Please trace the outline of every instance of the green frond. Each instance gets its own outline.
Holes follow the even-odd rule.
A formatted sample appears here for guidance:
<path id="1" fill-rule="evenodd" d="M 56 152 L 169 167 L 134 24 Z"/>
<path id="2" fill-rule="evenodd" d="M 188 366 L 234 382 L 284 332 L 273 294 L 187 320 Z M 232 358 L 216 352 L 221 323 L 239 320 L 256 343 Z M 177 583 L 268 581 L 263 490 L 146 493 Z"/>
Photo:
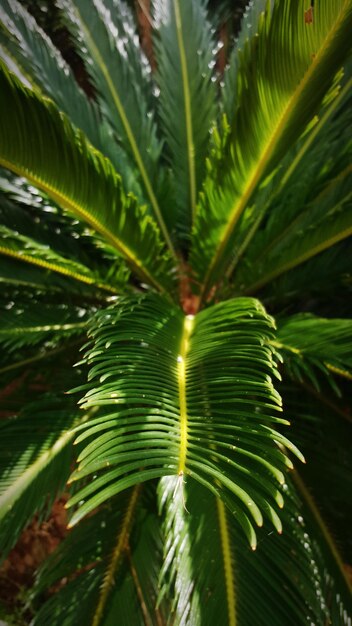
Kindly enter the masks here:
<path id="1" fill-rule="evenodd" d="M 238 223 L 233 243 L 233 256 L 227 275 L 232 274 L 231 281 L 242 290 L 248 272 L 253 271 L 265 261 L 267 255 L 276 244 L 300 226 L 301 214 L 305 213 L 306 207 L 319 193 L 328 184 L 350 164 L 351 143 L 346 141 L 346 129 L 352 124 L 352 116 L 350 104 L 352 79 L 348 79 L 342 87 L 344 79 L 338 73 L 327 102 L 322 107 L 312 128 L 290 149 L 269 183 L 257 191 L 254 197 L 254 205 L 245 209 Z M 235 277 L 233 274 L 238 265 Z M 332 159 L 331 154 L 337 155 Z"/>
<path id="2" fill-rule="evenodd" d="M 241 20 L 241 28 L 228 61 L 228 65 L 225 69 L 224 78 L 222 86 L 222 102 L 223 110 L 228 120 L 232 123 L 238 104 L 238 78 L 239 66 L 241 62 L 241 56 L 248 41 L 257 33 L 261 18 L 268 4 L 268 0 L 258 0 L 255 2 L 248 2 Z M 269 0 L 270 9 L 272 9 L 273 1 Z"/>
<path id="3" fill-rule="evenodd" d="M 310 309 L 318 314 L 332 315 L 336 309 L 343 315 L 349 317 L 351 308 L 352 284 L 351 268 L 352 264 L 352 249 L 349 239 L 342 241 L 281 276 L 266 285 L 261 292 L 262 301 L 272 310 L 287 311 L 287 307 L 294 307 L 294 310 L 303 310 L 307 308 L 305 303 L 310 302 Z"/>
<path id="4" fill-rule="evenodd" d="M 352 426 L 347 404 L 350 394 L 339 400 L 327 387 L 318 392 L 311 385 L 285 382 L 281 390 L 286 413 L 292 424 L 292 437 L 309 461 L 299 472 L 300 478 L 304 480 L 305 489 L 319 513 L 326 531 L 330 536 L 329 543 L 334 546 L 331 551 L 339 553 L 335 566 L 337 570 L 333 577 L 337 580 L 345 576 L 344 568 L 341 563 L 350 563 L 352 551 L 352 541 L 349 524 L 352 513 L 352 502 L 345 496 L 352 488 L 352 460 L 350 452 L 350 445 Z"/>
<path id="5" fill-rule="evenodd" d="M 200 284 L 201 300 L 206 299 L 212 287 L 218 284 L 231 261 L 233 238 L 236 226 L 244 210 L 249 206 L 258 187 L 274 170 L 287 151 L 305 130 L 323 100 L 348 52 L 352 10 L 348 0 L 326 0 L 323 11 L 318 7 L 312 24 L 307 24 L 304 15 L 304 4 L 289 0 L 280 0 L 275 4 L 271 16 L 269 11 L 261 18 L 257 36 L 250 40 L 243 51 L 238 76 L 238 102 L 233 124 L 222 147 L 221 142 L 217 148 L 215 159 L 210 159 L 208 176 L 205 182 L 193 236 L 193 248 L 191 260 L 196 279 Z M 252 80 L 252 75 L 255 70 L 256 81 Z"/>
<path id="6" fill-rule="evenodd" d="M 302 506 L 295 494 L 291 481 L 286 487 L 285 507 L 282 512 L 283 532 L 280 536 L 265 528 L 258 530 L 258 549 L 252 552 L 224 504 L 189 477 L 184 485 L 185 497 L 193 506 L 193 513 L 185 511 L 178 495 L 174 496 L 170 488 L 166 497 L 162 487 L 167 479 L 162 479 L 159 491 L 165 507 L 165 559 L 162 573 L 164 584 L 163 594 L 169 593 L 174 600 L 174 606 L 168 623 L 177 625 L 184 624 L 211 626 L 215 623 L 237 626 L 244 625 L 303 626 L 311 622 L 323 624 L 328 617 L 329 589 L 324 586 L 324 559 L 317 560 L 313 535 L 308 533 Z M 337 602 L 335 589 L 335 602 L 339 609 L 344 606 L 341 600 Z M 348 624 L 347 620 L 339 619 L 336 624 Z"/>
<path id="7" fill-rule="evenodd" d="M 43 272 L 42 289 L 45 283 L 44 273 L 50 273 L 52 281 L 49 286 L 60 285 L 60 280 L 55 280 L 52 273 L 68 279 L 61 281 L 66 289 L 82 291 L 82 285 L 75 285 L 75 281 L 91 287 L 91 294 L 98 289 L 112 293 L 123 291 L 129 278 L 129 271 L 123 260 L 112 257 L 111 250 L 94 237 L 94 233 L 88 233 L 79 222 L 73 220 L 65 214 L 43 194 L 29 185 L 25 179 L 11 176 L 9 172 L 4 171 L 0 176 L 0 232 L 1 236 L 0 255 L 14 259 L 17 266 L 26 263 L 33 267 L 42 268 Z M 18 280 L 24 276 L 21 269 L 17 274 Z"/>
<path id="8" fill-rule="evenodd" d="M 284 482 L 285 471 L 293 465 L 283 452 L 286 447 L 302 458 L 296 448 L 274 427 L 276 423 L 288 423 L 276 415 L 282 404 L 271 379 L 278 375 L 269 341 L 273 336 L 273 322 L 257 301 L 248 299 L 230 300 L 203 311 L 196 316 L 187 316 L 158 296 L 142 296 L 135 298 L 120 299 L 117 306 L 98 313 L 90 332 L 93 342 L 84 359 L 91 367 L 88 384 L 81 389 L 87 392 L 80 402 L 82 408 L 98 407 L 104 413 L 85 425 L 75 442 L 89 441 L 78 458 L 78 466 L 71 479 L 76 481 L 99 471 L 99 477 L 92 483 L 82 487 L 70 501 L 69 506 L 81 503 L 71 520 L 72 525 L 100 504 L 127 487 L 153 478 L 165 476 L 192 476 L 220 497 L 234 514 L 254 547 L 255 541 L 254 523 L 260 526 L 266 514 L 272 521 L 272 509 L 283 504 L 279 486 Z"/>
<path id="9" fill-rule="evenodd" d="M 161 239 L 155 224 L 130 194 L 126 196 L 122 190 L 121 181 L 109 162 L 90 146 L 83 135 L 76 132 L 64 115 L 59 113 L 53 103 L 24 88 L 3 68 L 1 72 L 1 116 L 6 116 L 7 124 L 1 127 L 0 164 L 20 175 L 24 175 L 59 204 L 85 222 L 121 255 L 125 258 L 138 275 L 161 291 L 172 284 L 172 278 L 167 276 L 167 270 L 172 270 L 169 257 L 163 252 Z"/>
<path id="10" fill-rule="evenodd" d="M 277 339 L 273 343 L 283 356 L 285 369 L 294 379 L 303 380 L 308 378 L 319 390 L 319 384 L 315 373 L 319 370 L 324 372 L 329 380 L 333 380 L 329 374 L 332 373 L 352 380 L 352 319 L 327 319 L 308 314 L 301 313 L 278 321 L 278 328 Z"/>
<path id="11" fill-rule="evenodd" d="M 78 423 L 77 409 L 63 403 L 62 397 L 44 396 L 41 400 L 26 407 L 20 416 L 6 420 L 2 419 L 0 426 L 1 435 L 0 494 L 0 517 L 1 521 L 0 550 L 3 559 L 15 543 L 24 527 L 36 513 L 49 512 L 52 504 L 59 492 L 63 490 L 69 474 L 73 456 L 72 452 L 73 426 Z"/>
<path id="12" fill-rule="evenodd" d="M 161 122 L 161 127 L 167 142 L 168 156 L 175 183 L 175 200 L 177 207 L 173 217 L 181 237 L 188 239 L 190 234 L 191 226 L 195 219 L 198 194 L 205 172 L 205 164 L 210 136 L 210 130 L 216 114 L 215 105 L 215 88 L 213 72 L 216 62 L 216 48 L 211 29 L 206 17 L 205 2 L 197 0 L 153 0 L 154 36 L 157 70 L 156 80 L 160 90 L 158 110 Z"/>
<path id="13" fill-rule="evenodd" d="M 271 242 L 264 252 L 265 258 L 265 268 L 258 261 L 258 254 L 255 263 L 251 263 L 249 272 L 239 277 L 240 282 L 246 285 L 245 292 L 251 294 L 255 293 L 282 274 L 289 271 L 352 235 L 352 194 L 351 190 L 352 176 L 352 167 L 350 166 L 343 171 L 323 189 L 316 199 L 305 207 L 302 212 L 293 218 L 291 224 L 286 223 L 285 230 L 275 240 Z"/>
<path id="14" fill-rule="evenodd" d="M 7 353 L 16 352 L 24 347 L 47 343 L 48 346 L 54 347 L 61 341 L 77 335 L 84 335 L 87 330 L 87 322 L 89 318 L 89 310 L 60 303 L 48 304 L 35 298 L 18 298 L 16 303 L 1 299 L 0 306 L 0 318 L 1 322 L 0 333 L 0 341 L 1 349 Z M 2 361 L 4 353 L 2 352 Z"/>
<path id="15" fill-rule="evenodd" d="M 0 22 L 5 28 L 0 29 L 0 40 L 25 73 L 33 77 L 36 87 L 51 98 L 58 105 L 59 109 L 65 112 L 76 126 L 84 131 L 92 144 L 98 149 L 104 151 L 104 143 L 102 139 L 102 130 L 97 107 L 91 102 L 77 84 L 71 69 L 51 40 L 39 26 L 24 6 L 16 0 L 2 0 L 1 7 Z"/>
<path id="16" fill-rule="evenodd" d="M 158 626 L 164 622 L 165 613 L 162 607 L 156 608 L 157 578 L 161 555 L 161 541 L 159 523 L 156 517 L 150 513 L 146 517 L 146 501 L 138 486 L 116 498 L 109 505 L 102 508 L 99 512 L 83 521 L 78 528 L 73 529 L 59 548 L 50 558 L 41 570 L 34 593 L 38 595 L 48 587 L 63 580 L 60 591 L 49 599 L 39 610 L 34 621 L 35 626 L 56 625 L 71 626 L 82 623 L 98 626 L 111 626 L 117 622 L 132 625 L 148 624 Z M 107 597 L 102 611 L 99 610 L 100 601 L 106 591 Z M 121 545 L 118 560 L 114 556 L 124 534 L 124 541 Z"/>
<path id="17" fill-rule="evenodd" d="M 146 67 L 146 63 L 139 45 L 131 12 L 127 5 L 121 0 L 117 10 L 113 0 L 95 0 L 89 5 L 83 0 L 60 0 L 59 5 L 63 12 L 65 22 L 80 46 L 84 46 L 89 56 L 87 68 L 93 79 L 98 92 L 98 101 L 101 109 L 107 117 L 112 127 L 128 152 L 139 174 L 144 193 L 142 200 L 146 199 L 151 207 L 153 215 L 159 225 L 170 251 L 175 255 L 159 202 L 157 189 L 159 182 L 161 142 L 158 138 L 150 100 L 146 95 L 151 92 L 150 69 Z"/>

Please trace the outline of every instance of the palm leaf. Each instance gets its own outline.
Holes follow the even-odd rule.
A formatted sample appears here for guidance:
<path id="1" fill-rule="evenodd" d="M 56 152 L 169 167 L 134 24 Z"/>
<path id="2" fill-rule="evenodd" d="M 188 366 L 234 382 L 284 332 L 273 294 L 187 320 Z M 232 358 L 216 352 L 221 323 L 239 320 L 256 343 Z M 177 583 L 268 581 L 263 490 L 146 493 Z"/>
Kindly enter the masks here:
<path id="1" fill-rule="evenodd" d="M 146 519 L 146 507 L 148 500 L 141 494 L 141 490 L 139 486 L 113 500 L 108 507 L 103 507 L 99 512 L 83 521 L 78 528 L 74 529 L 43 567 L 38 579 L 35 590 L 36 595 L 61 580 L 66 581 L 57 594 L 49 599 L 39 610 L 34 621 L 35 626 L 62 624 L 66 626 L 85 622 L 96 626 L 103 625 L 108 626 L 120 621 L 124 624 L 147 624 L 158 626 L 163 623 L 161 609 L 155 611 L 157 579 L 161 547 L 159 523 L 156 517 L 150 514 Z M 140 532 L 136 533 L 137 524 L 142 524 Z M 100 529 L 97 537 L 96 528 Z"/>
<path id="2" fill-rule="evenodd" d="M 81 47 L 85 46 L 89 54 L 90 62 L 86 67 L 93 79 L 98 91 L 98 99 L 101 107 L 118 136 L 128 151 L 139 173 L 145 194 L 170 250 L 174 254 L 173 246 L 165 222 L 155 189 L 158 185 L 158 173 L 161 144 L 157 136 L 151 104 L 146 95 L 151 92 L 150 81 L 146 67 L 146 63 L 139 45 L 131 12 L 126 4 L 120 0 L 118 7 L 113 0 L 94 0 L 90 6 L 83 0 L 60 0 L 59 5 L 64 13 L 65 23 Z"/>
<path id="3" fill-rule="evenodd" d="M 338 310 L 346 317 L 350 314 L 351 306 L 351 289 L 352 283 L 351 278 L 352 252 L 349 240 L 347 239 L 315 256 L 290 271 L 280 276 L 262 289 L 262 301 L 269 307 L 273 307 L 281 311 L 287 311 L 287 306 L 295 310 L 305 310 L 309 301 L 309 309 L 320 315 L 324 312 L 327 316 L 335 313 L 330 309 L 333 300 Z"/>
<path id="4" fill-rule="evenodd" d="M 253 554 L 223 503 L 190 478 L 184 486 L 188 501 L 193 503 L 194 512 L 186 513 L 178 496 L 174 497 L 172 488 L 167 494 L 161 489 L 160 495 L 164 503 L 165 513 L 166 552 L 163 575 L 164 585 L 163 593 L 174 597 L 174 610 L 168 623 L 210 626 L 215 623 L 233 626 L 254 624 L 259 626 L 306 625 L 308 620 L 323 625 L 328 613 L 325 603 L 330 596 L 324 584 L 324 559 L 316 560 L 315 545 L 306 525 L 302 505 L 294 494 L 292 485 L 286 487 L 286 502 L 282 512 L 283 524 L 283 535 L 276 535 L 264 528 L 258 531 L 258 550 Z M 342 610 L 344 605 L 341 600 L 335 602 Z M 339 619 L 335 624 L 349 623 Z"/>
<path id="5" fill-rule="evenodd" d="M 291 223 L 286 225 L 285 231 L 270 244 L 265 253 L 265 269 L 255 269 L 254 264 L 250 264 L 250 273 L 240 276 L 241 284 L 247 284 L 245 293 L 255 293 L 265 285 L 285 272 L 289 271 L 346 238 L 352 236 L 352 219 L 351 215 L 352 197 L 351 189 L 352 175 L 352 168 L 348 167 L 328 184 L 326 188 L 300 214 L 295 216 Z M 257 256 L 255 267 L 262 268 Z"/>
<path id="6" fill-rule="evenodd" d="M 336 82 L 326 98 L 318 119 L 311 129 L 290 149 L 270 182 L 254 195 L 254 205 L 245 209 L 238 223 L 233 244 L 233 259 L 226 274 L 231 275 L 238 264 L 238 274 L 235 278 L 237 285 L 241 280 L 241 268 L 245 273 L 248 266 L 261 264 L 270 250 L 289 230 L 294 231 L 296 227 L 296 219 L 308 203 L 318 196 L 320 191 L 350 164 L 350 146 L 345 137 L 346 128 L 351 125 L 352 117 L 350 104 L 350 89 L 352 85 L 352 79 L 348 79 L 341 89 L 339 82 L 342 77 L 338 76 Z M 332 150 L 337 154 L 336 159 L 331 159 Z M 312 188 L 313 179 L 315 184 Z"/>
<path id="7" fill-rule="evenodd" d="M 30 75 L 41 90 L 57 103 L 58 107 L 67 114 L 75 125 L 83 130 L 93 145 L 99 150 L 103 149 L 102 133 L 97 106 L 89 101 L 84 93 L 77 84 L 70 68 L 50 39 L 38 25 L 30 13 L 16 0 L 2 0 L 2 11 L 0 17 L 3 27 L 0 31 L 0 40 L 26 75 Z"/>
<path id="8" fill-rule="evenodd" d="M 271 16 L 268 11 L 261 21 L 258 35 L 251 40 L 243 53 L 238 78 L 238 106 L 233 125 L 228 137 L 223 140 L 224 148 L 220 145 L 216 152 L 217 156 L 209 165 L 209 174 L 206 180 L 194 232 L 194 244 L 191 258 L 196 277 L 200 281 L 202 299 L 206 298 L 211 288 L 218 283 L 231 258 L 233 233 L 240 217 L 245 209 L 249 205 L 258 186 L 275 168 L 293 142 L 300 136 L 320 105 L 348 51 L 352 11 L 349 1 L 326 0 L 323 11 L 316 10 L 313 24 L 308 25 L 304 18 L 304 5 L 284 0 L 276 3 Z M 255 82 L 250 79 L 255 68 L 257 78 Z"/>
<path id="9" fill-rule="evenodd" d="M 2 302 L 0 308 L 1 327 L 0 332 L 0 344 L 5 352 L 16 352 L 24 347 L 33 346 L 46 342 L 56 345 L 60 341 L 79 334 L 85 334 L 87 327 L 87 318 L 90 312 L 85 309 L 58 303 L 48 304 L 39 300 L 22 298 L 22 300 L 17 299 L 16 306 L 11 306 L 7 303 Z"/>
<path id="10" fill-rule="evenodd" d="M 159 113 L 163 132 L 167 140 L 169 158 L 175 181 L 175 195 L 178 212 L 174 217 L 184 237 L 189 237 L 190 227 L 195 218 L 198 193 L 205 173 L 205 161 L 210 136 L 209 132 L 215 118 L 215 87 L 212 76 L 212 70 L 215 65 L 215 45 L 209 23 L 206 18 L 205 2 L 192 0 L 155 0 L 153 4 L 155 25 L 155 44 L 157 68 L 157 82 L 160 89 L 159 104 Z"/>
<path id="11" fill-rule="evenodd" d="M 310 372 L 310 378 L 318 385 L 314 372 L 315 368 L 323 370 L 330 381 L 329 371 L 352 380 L 352 361 L 351 357 L 352 339 L 352 321 L 348 319 L 330 319 L 320 318 L 310 314 L 297 314 L 279 322 L 277 340 L 274 344 L 282 354 L 286 370 L 296 379 L 301 380 Z"/>
<path id="12" fill-rule="evenodd" d="M 352 504 L 345 494 L 352 489 L 352 462 L 349 446 L 351 435 L 351 419 L 348 406 L 349 394 L 340 400 L 325 388 L 318 392 L 308 384 L 294 384 L 287 381 L 281 389 L 286 413 L 292 424 L 292 436 L 309 461 L 299 473 L 299 477 L 304 483 L 302 496 L 313 505 L 312 515 L 316 517 L 316 512 L 319 511 L 321 529 L 319 533 L 325 533 L 332 548 L 332 552 L 337 554 L 334 566 L 340 570 L 333 575 L 338 580 L 345 575 L 343 563 L 350 563 L 352 553 L 352 540 L 349 527 L 349 520 L 352 514 Z"/>
<path id="13" fill-rule="evenodd" d="M 277 447 L 274 441 L 300 455 L 295 447 L 273 427 L 277 423 L 287 423 L 276 415 L 280 407 L 280 399 L 273 386 L 272 379 L 277 373 L 268 339 L 273 334 L 273 323 L 257 301 L 245 299 L 230 300 L 200 313 L 195 317 L 187 316 L 157 296 L 144 297 L 121 299 L 117 306 L 100 313 L 92 326 L 93 344 L 84 358 L 92 367 L 81 404 L 83 408 L 102 407 L 103 414 L 85 426 L 76 441 L 90 440 L 78 458 L 79 464 L 71 479 L 78 480 L 99 471 L 99 479 L 79 490 L 70 502 L 70 506 L 84 501 L 73 516 L 72 525 L 101 503 L 127 487 L 155 477 L 190 475 L 221 497 L 235 514 L 254 547 L 255 535 L 252 521 L 262 525 L 262 512 L 273 521 L 272 508 L 283 503 L 279 487 L 291 462 Z"/>
<path id="14" fill-rule="evenodd" d="M 242 17 L 240 31 L 228 61 L 228 65 L 225 69 L 222 94 L 223 110 L 231 124 L 236 111 L 238 94 L 237 92 L 238 86 L 237 82 L 240 63 L 242 54 L 247 42 L 257 33 L 262 13 L 266 10 L 267 0 L 258 0 L 252 3 L 247 3 L 244 13 Z M 273 2 L 270 0 L 270 7 L 272 8 Z"/>
<path id="15" fill-rule="evenodd" d="M 35 514 L 44 511 L 49 512 L 52 504 L 58 493 L 63 490 L 70 471 L 72 460 L 72 427 L 77 421 L 77 410 L 62 403 L 62 398 L 50 396 L 28 406 L 18 418 L 1 421 L 1 440 L 0 517 L 1 521 L 0 552 L 3 559 L 15 543 L 24 527 Z"/>
<path id="16" fill-rule="evenodd" d="M 4 67 L 0 76 L 2 94 L 1 105 L 1 115 L 6 116 L 7 124 L 1 127 L 1 141 L 0 164 L 27 178 L 56 201 L 60 205 L 87 223 L 111 246 L 126 258 L 132 268 L 149 283 L 163 291 L 170 281 L 167 277 L 167 267 L 170 271 L 170 260 L 163 252 L 159 233 L 154 223 L 137 204 L 134 198 L 123 193 L 119 176 L 114 171 L 109 161 L 105 159 L 88 144 L 83 135 L 75 131 L 65 116 L 59 113 L 52 103 L 23 88 L 15 77 L 11 77 Z M 46 137 L 52 138 L 48 144 Z"/>

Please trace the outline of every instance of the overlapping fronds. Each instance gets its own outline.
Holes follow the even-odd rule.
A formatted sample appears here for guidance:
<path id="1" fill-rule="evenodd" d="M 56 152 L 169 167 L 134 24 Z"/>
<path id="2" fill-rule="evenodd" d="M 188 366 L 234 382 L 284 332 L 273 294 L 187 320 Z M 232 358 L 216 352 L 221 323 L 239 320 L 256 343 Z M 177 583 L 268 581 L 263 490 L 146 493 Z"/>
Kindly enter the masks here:
<path id="1" fill-rule="evenodd" d="M 229 269 L 231 280 L 237 288 L 243 291 L 246 282 L 251 279 L 251 272 L 257 277 L 258 269 L 266 260 L 272 248 L 290 233 L 291 237 L 295 230 L 302 231 L 300 221 L 308 204 L 314 201 L 325 188 L 344 171 L 348 176 L 348 168 L 351 158 L 351 143 L 346 140 L 346 129 L 352 124 L 351 93 L 352 79 L 343 79 L 339 73 L 327 97 L 312 128 L 290 149 L 270 181 L 264 188 L 258 190 L 254 197 L 254 204 L 245 209 L 237 225 L 233 243 L 233 256 Z M 329 207 L 326 202 L 320 215 L 314 212 L 317 225 Z M 332 153 L 336 154 L 335 158 L 331 158 Z"/>
<path id="2" fill-rule="evenodd" d="M 216 623 L 234 626 L 238 624 L 255 624 L 259 626 L 306 625 L 308 620 L 319 624 L 330 618 L 331 610 L 350 609 L 349 596 L 343 593 L 343 600 L 337 598 L 336 590 L 327 584 L 326 570 L 329 566 L 329 549 L 318 551 L 313 538 L 314 522 L 310 517 L 309 528 L 305 518 L 305 507 L 293 493 L 292 481 L 286 487 L 285 507 L 282 512 L 284 531 L 282 535 L 277 535 L 266 528 L 258 530 L 258 550 L 254 553 L 250 551 L 246 542 L 223 503 L 189 477 L 183 487 L 187 499 L 194 507 L 193 514 L 183 510 L 181 496 L 172 488 L 164 489 L 167 479 L 162 479 L 159 491 L 165 518 L 165 558 L 162 572 L 163 596 L 169 594 L 174 600 L 169 624 L 192 624 L 206 626 Z M 335 619 L 338 626 L 348 623 L 348 617 Z M 315 586 L 310 585 L 313 577 L 315 581 Z"/>
<path id="3" fill-rule="evenodd" d="M 93 344 L 86 354 L 85 361 L 92 365 L 85 396 L 81 401 L 82 408 L 98 407 L 105 412 L 85 426 L 75 441 L 88 441 L 78 458 L 79 464 L 71 479 L 78 480 L 99 471 L 99 478 L 81 489 L 70 501 L 71 506 L 81 502 L 73 517 L 72 525 L 101 503 L 127 487 L 152 478 L 167 476 L 192 476 L 222 498 L 243 528 L 251 543 L 255 547 L 254 523 L 261 525 L 266 515 L 277 528 L 279 523 L 275 508 L 282 505 L 281 487 L 286 469 L 293 464 L 282 451 L 287 447 L 300 457 L 300 453 L 275 427 L 275 423 L 287 423 L 278 416 L 281 402 L 271 379 L 278 375 L 268 339 L 273 338 L 273 322 L 257 301 L 249 299 L 230 300 L 193 316 L 185 316 L 179 308 L 168 305 L 160 296 L 120 299 L 117 306 L 99 313 L 92 327 Z"/>
<path id="4" fill-rule="evenodd" d="M 306 23 L 303 4 L 284 0 L 276 3 L 271 14 L 267 11 L 258 28 L 258 34 L 245 46 L 238 73 L 238 106 L 233 124 L 228 135 L 214 152 L 214 158 L 210 160 L 208 176 L 205 182 L 193 236 L 192 265 L 200 285 L 201 296 L 204 300 L 213 286 L 217 284 L 231 261 L 233 233 L 240 217 L 251 201 L 258 186 L 274 169 L 291 145 L 303 132 L 320 105 L 349 49 L 349 35 L 352 17 L 352 8 L 348 1 L 326 0 L 323 10 L 316 9 L 313 23 Z M 251 81 L 254 70 L 256 79 Z"/>
<path id="5" fill-rule="evenodd" d="M 16 61 L 25 76 L 30 75 L 39 89 L 57 103 L 59 108 L 67 114 L 75 125 L 83 130 L 93 145 L 101 151 L 104 147 L 103 136 L 97 108 L 86 96 L 76 82 L 71 69 L 50 39 L 38 25 L 35 20 L 17 0 L 2 0 L 1 7 L 0 22 L 4 26 L 0 30 L 0 41 L 4 47 Z"/>
<path id="6" fill-rule="evenodd" d="M 284 273 L 294 268 L 341 241 L 352 235 L 352 194 L 351 190 L 352 176 L 352 167 L 349 166 L 325 186 L 319 195 L 300 212 L 293 216 L 291 223 L 287 220 L 284 230 L 270 240 L 262 253 L 265 257 L 265 268 L 258 260 L 258 251 L 255 260 L 250 263 L 248 272 L 239 277 L 240 283 L 246 285 L 246 292 L 255 293 L 265 285 Z"/>
<path id="7" fill-rule="evenodd" d="M 175 182 L 175 200 L 178 210 L 173 212 L 173 219 L 177 221 L 178 232 L 188 237 L 195 218 L 198 193 L 205 173 L 205 161 L 210 135 L 210 131 L 215 115 L 215 87 L 213 76 L 217 50 L 206 15 L 205 2 L 197 0 L 153 0 L 155 26 L 154 35 L 157 69 L 157 84 L 160 91 L 158 108 L 162 129 L 167 142 L 168 154 Z"/>
<path id="8" fill-rule="evenodd" d="M 300 380 L 304 379 L 312 381 L 319 388 L 318 380 L 314 374 L 314 370 L 323 371 L 326 375 L 330 372 L 347 378 L 352 379 L 352 319 L 330 319 L 320 318 L 311 314 L 301 313 L 279 321 L 277 339 L 274 343 L 283 356 L 286 370 L 296 379 Z"/>
<path id="9" fill-rule="evenodd" d="M 80 47 L 84 47 L 89 55 L 87 70 L 91 75 L 98 91 L 98 100 L 102 109 L 130 157 L 139 175 L 144 192 L 143 196 L 148 202 L 171 251 L 173 247 L 158 200 L 158 186 L 161 179 L 159 158 L 162 145 L 157 135 L 153 109 L 150 100 L 151 88 L 150 71 L 139 44 L 134 22 L 129 8 L 123 0 L 118 3 L 118 10 L 113 0 L 95 0 L 89 5 L 83 0 L 60 0 L 59 5 L 63 11 L 66 23 Z"/>
<path id="10" fill-rule="evenodd" d="M 2 420 L 0 424 L 1 455 L 0 482 L 0 517 L 1 521 L 0 552 L 2 559 L 15 543 L 24 527 L 36 513 L 49 510 L 58 493 L 63 490 L 70 471 L 72 460 L 72 445 L 73 433 L 71 429 L 82 417 L 70 403 L 64 403 L 62 397 L 45 396 L 40 400 L 27 406 L 19 416 L 10 420 Z"/>
<path id="11" fill-rule="evenodd" d="M 140 487 L 138 486 L 114 499 L 98 513 L 83 521 L 81 525 L 70 533 L 59 549 L 47 562 L 40 573 L 35 590 L 36 595 L 63 579 L 65 583 L 57 594 L 49 599 L 41 608 L 35 618 L 34 626 L 57 625 L 67 625 L 82 623 L 98 626 L 107 626 L 116 623 L 116 615 L 122 624 L 143 623 L 158 626 L 165 621 L 165 611 L 162 607 L 156 608 L 157 585 L 161 554 L 161 542 L 159 521 L 146 507 L 146 502 Z"/>
<path id="12" fill-rule="evenodd" d="M 163 251 L 161 239 L 156 225 L 130 194 L 126 196 L 122 188 L 120 178 L 113 169 L 109 161 L 105 159 L 88 144 L 83 135 L 75 131 L 65 116 L 59 113 L 53 104 L 21 86 L 3 67 L 1 73 L 1 115 L 8 123 L 1 126 L 0 164 L 19 174 L 25 176 L 62 206 L 87 223 L 90 227 L 127 260 L 132 268 L 150 284 L 162 291 L 173 282 L 166 272 L 171 271 L 170 260 Z"/>
<path id="13" fill-rule="evenodd" d="M 340 399 L 325 386 L 319 391 L 309 384 L 291 384 L 287 382 L 281 388 L 286 414 L 292 425 L 292 437 L 309 461 L 299 472 L 308 490 L 308 497 L 319 512 L 319 516 L 331 544 L 336 544 L 341 555 L 336 562 L 341 572 L 333 575 L 337 582 L 344 572 L 342 562 L 349 563 L 352 552 L 352 538 L 349 531 L 349 523 L 352 513 L 352 501 L 345 495 L 352 490 L 352 460 L 350 452 L 350 445 L 352 426 L 348 402 L 350 394 Z"/>
<path id="14" fill-rule="evenodd" d="M 246 42 L 252 38 L 257 33 L 261 15 L 265 10 L 268 3 L 267 0 L 258 0 L 255 2 L 249 2 L 246 7 L 241 22 L 241 26 L 239 34 L 236 40 L 227 65 L 224 76 L 222 97 L 223 109 L 229 122 L 232 122 L 238 105 L 237 99 L 238 95 L 237 91 L 238 87 L 238 75 L 239 65 L 241 61 L 241 54 L 246 46 Z M 272 7 L 273 1 L 269 0 L 270 7 Z"/>
<path id="15" fill-rule="evenodd" d="M 87 328 L 87 316 L 89 319 L 89 312 L 83 308 L 65 304 L 54 303 L 48 304 L 37 299 L 28 298 L 15 302 L 0 301 L 0 317 L 1 321 L 0 334 L 0 344 L 3 350 L 9 353 L 14 352 L 26 346 L 34 346 L 46 342 L 56 345 L 61 341 L 77 334 L 84 336 Z M 3 362 L 3 353 L 1 359 Z"/>

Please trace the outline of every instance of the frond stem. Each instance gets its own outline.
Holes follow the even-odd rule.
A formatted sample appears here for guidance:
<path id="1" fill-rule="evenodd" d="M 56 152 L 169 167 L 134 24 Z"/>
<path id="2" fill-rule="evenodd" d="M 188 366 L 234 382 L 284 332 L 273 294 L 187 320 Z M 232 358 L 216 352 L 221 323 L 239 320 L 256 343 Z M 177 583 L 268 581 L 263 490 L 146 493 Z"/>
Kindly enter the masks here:
<path id="1" fill-rule="evenodd" d="M 227 516 L 224 503 L 218 498 L 216 498 L 218 516 L 220 532 L 222 551 L 224 571 L 227 598 L 228 614 L 228 626 L 236 626 L 237 622 L 236 615 L 235 575 L 234 574 L 233 559 L 231 551 L 229 530 Z"/>
<path id="2" fill-rule="evenodd" d="M 183 89 L 185 113 L 187 142 L 188 164 L 190 184 L 190 198 L 192 218 L 195 219 L 196 207 L 196 186 L 195 163 L 195 154 L 193 138 L 193 133 L 192 116 L 190 95 L 188 86 L 189 84 L 187 61 L 183 39 L 182 26 L 182 22 L 179 4 L 179 0 L 174 0 L 173 4 L 174 8 L 177 36 L 180 58 Z"/>
<path id="3" fill-rule="evenodd" d="M 141 484 L 135 486 L 131 494 L 122 525 L 120 529 L 119 529 L 117 542 L 112 554 L 110 562 L 106 571 L 103 584 L 101 590 L 97 608 L 92 621 L 92 626 L 98 626 L 101 622 L 110 591 L 113 584 L 116 572 L 122 557 L 125 552 L 128 545 L 129 536 L 131 531 L 131 523 L 134 515 L 141 490 Z"/>
<path id="4" fill-rule="evenodd" d="M 180 426 L 180 449 L 179 456 L 178 475 L 182 476 L 185 471 L 185 467 L 187 451 L 188 437 L 188 418 L 187 411 L 186 388 L 186 361 L 190 338 L 194 323 L 194 315 L 187 315 L 184 319 L 184 323 L 180 346 L 180 351 L 177 360 L 177 373 L 179 393 Z"/>

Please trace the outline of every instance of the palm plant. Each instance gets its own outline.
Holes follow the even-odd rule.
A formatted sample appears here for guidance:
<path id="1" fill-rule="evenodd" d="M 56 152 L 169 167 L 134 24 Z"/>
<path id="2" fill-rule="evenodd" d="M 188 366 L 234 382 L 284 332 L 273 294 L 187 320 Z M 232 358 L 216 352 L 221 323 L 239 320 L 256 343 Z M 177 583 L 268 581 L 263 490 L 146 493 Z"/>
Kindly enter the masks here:
<path id="1" fill-rule="evenodd" d="M 352 604 L 345 564 L 350 557 L 347 492 L 350 485 L 348 382 L 352 375 L 350 303 L 351 283 L 351 139 L 346 133 L 352 118 L 349 63 L 351 0 L 316 0 L 314 8 L 305 0 L 257 0 L 247 6 L 236 42 L 226 41 L 226 70 L 222 73 L 218 35 L 229 11 L 201 0 L 152 0 L 147 22 L 152 34 L 146 54 L 141 47 L 136 13 L 124 0 L 56 0 L 58 14 L 84 64 L 93 95 L 89 98 L 50 39 L 18 0 L 1 0 L 0 58 L 0 180 L 1 374 L 2 378 L 0 548 L 4 559 L 34 515 L 45 518 L 59 494 L 68 494 L 69 533 L 39 571 L 31 595 L 35 626 L 181 625 L 280 626 L 351 624 Z"/>

